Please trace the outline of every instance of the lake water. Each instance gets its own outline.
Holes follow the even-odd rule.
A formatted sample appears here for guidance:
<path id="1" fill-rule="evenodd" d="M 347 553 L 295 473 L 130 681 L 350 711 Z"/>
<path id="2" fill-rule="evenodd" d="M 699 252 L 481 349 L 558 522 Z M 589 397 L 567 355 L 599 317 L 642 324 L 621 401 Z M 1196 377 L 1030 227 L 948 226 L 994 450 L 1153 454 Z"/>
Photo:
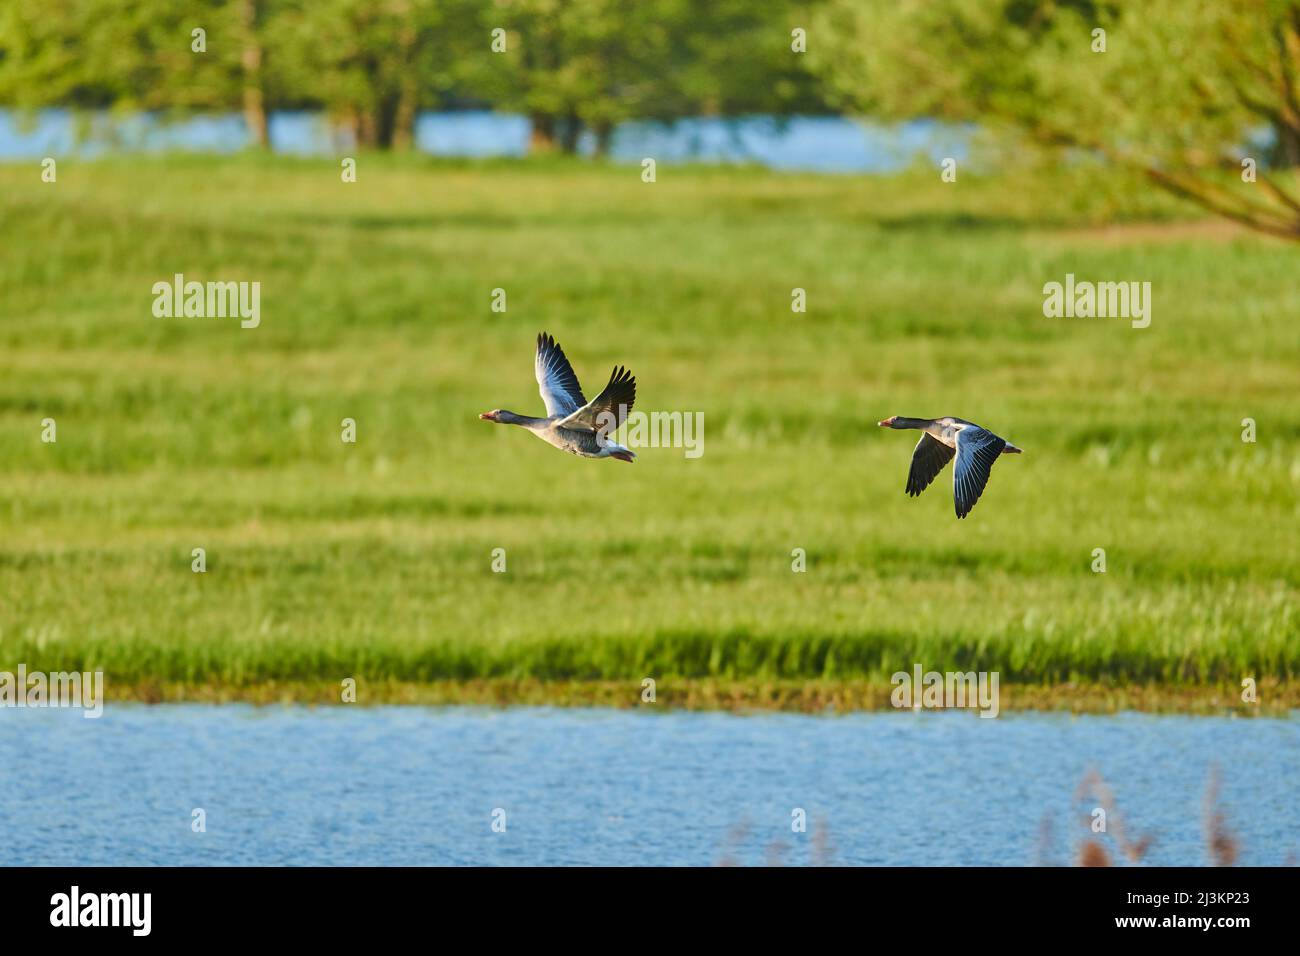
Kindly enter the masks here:
<path id="1" fill-rule="evenodd" d="M 690 118 L 671 123 L 633 122 L 621 124 L 614 133 L 609 154 L 615 162 L 639 163 L 647 155 L 661 162 L 753 163 L 776 169 L 834 172 L 889 172 L 904 167 L 919 155 L 934 165 L 949 156 L 965 162 L 971 133 L 965 128 L 924 120 L 888 126 L 866 124 L 839 117 L 799 116 L 781 118 L 754 116 L 734 119 Z M 58 158 L 71 154 L 92 155 L 115 150 L 182 150 L 228 152 L 244 148 L 250 143 L 242 117 L 237 114 L 201 116 L 166 124 L 149 115 L 89 117 L 79 135 L 78 121 L 69 111 L 50 109 L 26 118 L 0 108 L 0 159 Z M 514 157 L 527 155 L 531 125 L 525 116 L 485 111 L 421 113 L 414 128 L 416 149 L 434 155 L 456 157 Z M 340 139 L 321 114 L 308 112 L 276 112 L 269 119 L 269 136 L 274 151 L 302 155 L 344 155 L 355 147 Z M 579 142 L 579 153 L 591 154 L 595 139 L 585 135 Z"/>
<path id="2" fill-rule="evenodd" d="M 966 713 L 875 713 L 823 716 L 522 708 L 326 708 L 111 704 L 97 721 L 70 710 L 0 710 L 0 827 L 4 864 L 618 864 L 806 863 L 818 859 L 812 834 L 824 824 L 830 862 L 845 864 L 1025 864 L 1066 861 L 1083 828 L 1073 791 L 1091 765 L 1106 775 L 1131 831 L 1154 834 L 1151 864 L 1204 863 L 1201 817 L 1210 766 L 1220 764 L 1222 808 L 1242 844 L 1241 863 L 1278 865 L 1300 851 L 1300 719 L 1240 719 L 1129 714 L 1097 717 L 1012 713 L 991 721 Z M 808 833 L 791 832 L 793 809 L 807 811 Z M 195 807 L 206 813 L 206 833 L 190 829 Z M 493 811 L 505 813 L 505 832 L 492 832 Z M 1055 835 L 1044 845 L 1045 818 Z"/>

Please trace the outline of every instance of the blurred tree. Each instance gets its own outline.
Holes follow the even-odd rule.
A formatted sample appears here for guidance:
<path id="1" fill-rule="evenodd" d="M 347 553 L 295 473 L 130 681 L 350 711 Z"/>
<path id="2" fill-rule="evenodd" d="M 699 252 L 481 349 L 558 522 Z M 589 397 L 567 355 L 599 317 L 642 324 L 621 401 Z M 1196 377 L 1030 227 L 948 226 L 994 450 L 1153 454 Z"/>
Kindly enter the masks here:
<path id="1" fill-rule="evenodd" d="M 1013 127 L 1040 146 L 1088 151 L 1140 169 L 1158 186 L 1250 228 L 1290 238 L 1300 238 L 1300 192 L 1293 172 L 1279 168 L 1300 156 L 1300 0 L 1220 0 L 1205 4 L 1174 0 L 830 0 L 817 13 L 808 53 L 827 84 L 833 102 L 855 111 L 898 120 L 922 116 Z M 1262 162 L 1253 183 L 1243 176 L 1242 162 L 1262 131 L 1271 131 L 1273 168 Z"/>
<path id="2" fill-rule="evenodd" d="M 255 141 L 265 144 L 266 126 L 260 79 L 261 55 L 257 40 L 259 8 L 279 0 L 140 0 L 126 5 L 109 0 L 8 0 L 0 9 L 0 101 L 24 109 L 57 106 L 116 109 L 123 112 L 243 109 Z M 195 30 L 203 30 L 202 51 L 196 51 Z"/>
<path id="3" fill-rule="evenodd" d="M 267 126 L 261 75 L 262 51 L 258 31 L 264 9 L 280 0 L 229 0 L 220 3 L 197 0 L 142 0 L 126 6 L 107 0 L 11 0 L 0 16 L 0 101 L 28 109 L 50 106 L 115 109 L 122 112 L 242 109 L 254 143 L 267 144 Z M 196 50 L 195 30 L 202 30 L 201 50 Z"/>
<path id="4" fill-rule="evenodd" d="M 26 109 L 54 105 L 127 111 L 241 111 L 253 142 L 267 144 L 269 109 L 323 109 L 363 147 L 409 149 L 418 111 L 466 97 L 530 116 L 536 148 L 575 151 L 582 131 L 590 130 L 603 153 L 618 122 L 629 120 L 826 110 L 818 82 L 791 46 L 791 30 L 807 25 L 809 5 L 780 0 L 408 0 L 133 0 L 6 0 L 0 11 L 0 102 Z M 506 30 L 504 52 L 492 50 L 493 30 Z M 203 51 L 191 49 L 195 29 L 204 30 Z"/>
<path id="5" fill-rule="evenodd" d="M 413 145 L 415 120 L 419 109 L 436 105 L 453 90 L 471 44 L 487 49 L 487 40 L 473 34 L 482 0 L 289 0 L 268 26 L 265 35 L 275 63 L 268 81 L 280 105 L 319 106 L 351 132 L 360 146 L 406 149 Z"/>
<path id="6" fill-rule="evenodd" d="M 806 6 L 778 0 L 643 0 L 497 0 L 480 8 L 482 47 L 466 77 L 467 88 L 502 109 L 519 111 L 531 119 L 533 149 L 573 152 L 584 129 L 594 133 L 598 154 L 606 151 L 615 124 L 630 119 L 670 119 L 698 115 L 733 116 L 748 112 L 826 111 L 816 78 L 805 68 L 803 55 L 791 51 L 791 29 L 807 23 Z M 506 51 L 492 54 L 487 45 L 493 29 L 506 30 Z"/>

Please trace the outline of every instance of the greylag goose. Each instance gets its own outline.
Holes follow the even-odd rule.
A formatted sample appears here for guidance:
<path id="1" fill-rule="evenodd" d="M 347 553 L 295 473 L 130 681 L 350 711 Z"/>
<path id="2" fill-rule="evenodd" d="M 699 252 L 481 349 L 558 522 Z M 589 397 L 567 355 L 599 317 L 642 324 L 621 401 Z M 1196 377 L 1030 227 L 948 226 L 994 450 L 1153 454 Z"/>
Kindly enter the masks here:
<path id="1" fill-rule="evenodd" d="M 635 379 L 629 371 L 620 366 L 615 368 L 606 386 L 596 398 L 589 402 L 584 396 L 575 373 L 559 344 L 544 331 L 538 336 L 535 358 L 535 374 L 548 417 L 537 418 L 499 409 L 479 414 L 481 420 L 522 426 L 555 447 L 579 456 L 591 458 L 613 458 L 632 463 L 635 459 L 635 453 L 605 437 L 624 422 L 635 401 Z"/>
<path id="2" fill-rule="evenodd" d="M 960 520 L 968 515 L 980 497 L 988 480 L 993 463 L 1003 454 L 1021 454 L 1022 450 L 981 426 L 955 417 L 920 419 L 894 416 L 878 422 L 878 426 L 896 429 L 918 429 L 924 433 L 915 447 L 905 490 L 909 496 L 917 496 L 928 487 L 943 468 L 955 456 L 953 490 L 956 515 Z"/>

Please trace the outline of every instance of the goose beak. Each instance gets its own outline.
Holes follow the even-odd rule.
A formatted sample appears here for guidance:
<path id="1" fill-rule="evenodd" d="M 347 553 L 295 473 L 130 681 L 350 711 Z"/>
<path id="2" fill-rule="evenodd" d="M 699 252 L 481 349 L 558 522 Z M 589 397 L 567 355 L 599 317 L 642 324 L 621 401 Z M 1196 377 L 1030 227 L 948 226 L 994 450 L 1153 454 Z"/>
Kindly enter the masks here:
<path id="1" fill-rule="evenodd" d="M 479 418 L 480 420 L 495 421 L 494 415 L 490 412 L 486 412 L 484 413 L 480 413 Z"/>
<path id="2" fill-rule="evenodd" d="M 887 427 L 891 426 L 894 421 L 895 417 L 891 417 L 884 420 L 878 421 L 878 426 L 883 427 Z"/>

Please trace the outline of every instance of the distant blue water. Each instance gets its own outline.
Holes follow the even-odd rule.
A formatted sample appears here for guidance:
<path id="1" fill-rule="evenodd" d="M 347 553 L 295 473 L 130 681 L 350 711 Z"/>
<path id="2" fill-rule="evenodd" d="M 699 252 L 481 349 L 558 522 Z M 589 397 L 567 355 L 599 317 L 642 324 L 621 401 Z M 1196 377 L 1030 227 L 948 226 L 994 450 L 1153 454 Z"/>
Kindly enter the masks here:
<path id="1" fill-rule="evenodd" d="M 1031 864 L 1043 855 L 1043 819 L 1053 824 L 1047 858 L 1065 863 L 1083 829 L 1073 792 L 1090 765 L 1112 785 L 1130 833 L 1154 835 L 1151 864 L 1204 864 L 1201 823 L 1208 768 L 1217 761 L 1222 769 L 1222 806 L 1248 864 L 1279 864 L 1300 850 L 1300 721 L 1137 715 L 1086 717 L 1012 713 L 990 721 L 965 713 L 871 713 L 838 717 L 564 709 L 270 708 L 110 705 L 100 720 L 84 720 L 76 710 L 0 710 L 0 832 L 5 833 L 3 864 L 545 864 L 708 865 L 727 859 L 755 866 L 772 856 L 792 865 L 812 861 L 811 836 L 819 821 L 827 826 L 830 862 L 845 864 Z M 792 809 L 807 811 L 809 833 L 791 832 Z M 206 833 L 191 832 L 192 809 L 206 810 Z M 492 813 L 505 810 L 505 833 L 491 831 Z"/>
<path id="2" fill-rule="evenodd" d="M 871 126 L 839 117 L 753 117 L 731 120 L 708 118 L 685 119 L 672 124 L 632 122 L 618 126 L 611 142 L 610 157 L 618 162 L 637 162 L 648 156 L 660 162 L 754 163 L 776 169 L 839 172 L 889 172 L 906 166 L 920 156 L 935 164 L 947 156 L 964 162 L 969 152 L 970 130 L 923 120 L 895 126 Z M 232 152 L 246 147 L 250 141 L 242 117 L 236 114 L 197 117 L 167 124 L 150 115 L 77 117 L 65 110 L 47 110 L 27 119 L 0 109 L 0 159 L 58 158 L 72 154 L 95 155 L 116 150 Z M 526 117 L 499 112 L 422 113 L 415 124 L 416 148 L 433 155 L 469 157 L 520 156 L 527 155 L 530 125 Z M 320 113 L 274 113 L 268 121 L 272 149 L 289 155 L 340 155 L 353 146 L 333 130 Z M 594 139 L 588 135 L 579 140 L 579 152 L 590 155 L 594 150 Z"/>

